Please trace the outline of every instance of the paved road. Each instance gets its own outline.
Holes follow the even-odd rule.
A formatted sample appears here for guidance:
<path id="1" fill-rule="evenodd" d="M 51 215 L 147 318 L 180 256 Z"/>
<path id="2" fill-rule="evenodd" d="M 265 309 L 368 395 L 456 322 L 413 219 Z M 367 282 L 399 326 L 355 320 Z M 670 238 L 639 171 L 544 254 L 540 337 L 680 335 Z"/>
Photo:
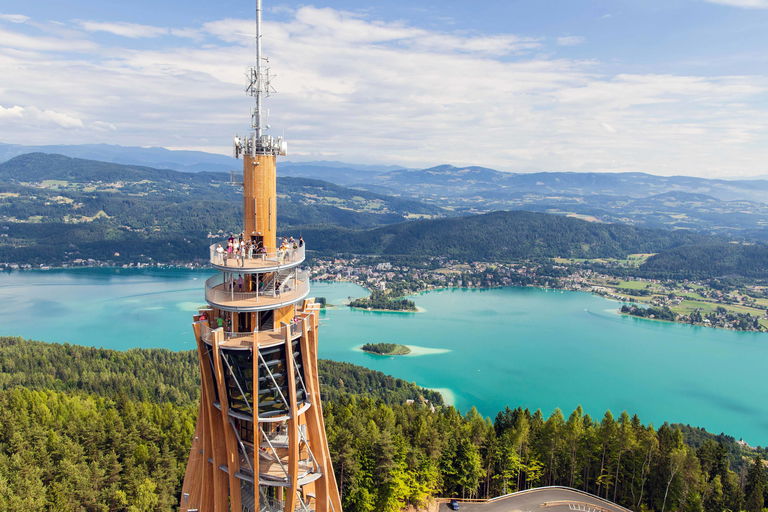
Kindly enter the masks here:
<path id="1" fill-rule="evenodd" d="M 460 511 L 465 512 L 597 512 L 627 512 L 627 509 L 600 499 L 568 489 L 558 488 L 543 488 L 541 489 L 517 494 L 510 497 L 487 503 L 460 503 Z M 440 504 L 439 512 L 450 511 L 446 504 Z"/>

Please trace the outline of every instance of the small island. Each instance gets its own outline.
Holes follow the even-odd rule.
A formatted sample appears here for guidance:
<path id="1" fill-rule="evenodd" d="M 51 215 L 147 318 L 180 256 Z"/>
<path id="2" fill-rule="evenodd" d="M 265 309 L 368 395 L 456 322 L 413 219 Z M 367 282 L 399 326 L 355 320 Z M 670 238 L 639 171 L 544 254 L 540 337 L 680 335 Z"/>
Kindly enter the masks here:
<path id="1" fill-rule="evenodd" d="M 355 308 L 383 311 L 410 312 L 416 312 L 417 310 L 414 301 L 408 299 L 393 297 L 383 292 L 376 290 L 369 297 L 353 299 L 349 302 L 349 306 Z"/>
<path id="2" fill-rule="evenodd" d="M 404 345 L 392 343 L 366 343 L 360 348 L 365 352 L 381 355 L 406 355 L 411 352 L 410 348 Z"/>

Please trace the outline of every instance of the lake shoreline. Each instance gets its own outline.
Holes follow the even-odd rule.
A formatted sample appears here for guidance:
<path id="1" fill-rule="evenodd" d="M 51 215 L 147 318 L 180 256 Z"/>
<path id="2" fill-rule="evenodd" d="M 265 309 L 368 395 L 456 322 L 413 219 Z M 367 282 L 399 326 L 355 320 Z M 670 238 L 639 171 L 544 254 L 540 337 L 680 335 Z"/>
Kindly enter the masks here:
<path id="1" fill-rule="evenodd" d="M 3 269 L 0 274 L 5 273 L 9 274 L 31 272 L 77 272 L 97 269 L 135 272 L 137 271 L 173 270 L 195 272 L 205 271 L 210 268 L 205 264 L 198 266 L 194 264 L 148 264 L 141 266 L 93 265 L 82 265 L 69 267 L 63 266 L 42 266 L 35 268 Z M 547 291 L 552 291 L 585 293 L 618 303 L 622 305 L 639 303 L 628 298 L 618 298 L 612 295 L 594 290 L 576 290 L 565 287 L 547 287 L 534 285 L 464 286 L 460 287 L 452 286 L 435 286 L 426 288 L 403 297 L 415 297 L 428 293 L 446 290 L 491 290 L 509 288 L 536 289 Z M 726 326 L 644 317 L 621 312 L 619 307 L 615 313 L 623 316 L 681 325 L 688 325 L 722 331 L 735 332 L 750 332 L 760 334 L 768 334 L 766 331 L 739 329 Z M 349 306 L 347 300 L 343 305 L 352 310 L 356 310 L 365 312 L 411 314 L 427 312 L 424 308 L 417 306 L 415 311 L 409 310 L 395 310 L 375 308 L 368 308 Z M 371 293 L 371 289 L 350 279 L 324 279 L 313 281 L 319 283 L 348 283 L 357 285 Z M 332 308 L 337 307 L 330 304 L 326 307 Z"/>
<path id="2" fill-rule="evenodd" d="M 450 388 L 455 394 L 455 405 L 464 413 L 474 405 L 484 415 L 495 414 L 507 405 L 546 410 L 571 410 L 581 403 L 590 415 L 626 409 L 657 425 L 665 421 L 702 426 L 710 431 L 727 432 L 754 445 L 767 443 L 764 428 L 755 420 L 768 412 L 768 405 L 760 401 L 752 380 L 768 356 L 764 337 L 749 333 L 623 320 L 615 314 L 617 302 L 594 294 L 571 293 L 550 287 L 455 288 L 425 292 L 418 299 L 429 312 L 419 315 L 365 314 L 340 305 L 347 297 L 365 295 L 363 287 L 348 283 L 312 283 L 313 295 L 324 297 L 337 308 L 321 312 L 319 358 L 349 362 L 431 388 Z M 135 270 L 80 269 L 68 271 L 0 273 L 0 294 L 7 306 L 0 314 L 0 334 L 120 350 L 155 348 L 177 351 L 194 350 L 197 344 L 189 327 L 195 303 L 203 302 L 202 282 L 208 271 L 145 269 Z M 384 332 L 386 341 L 426 348 L 402 357 L 377 357 L 354 349 L 366 341 L 381 340 Z M 723 369 L 713 374 L 712 367 Z"/>
<path id="3" fill-rule="evenodd" d="M 347 307 L 351 310 L 356 310 L 366 312 L 392 313 L 408 314 L 423 313 L 427 311 L 422 308 L 418 307 L 414 310 L 397 310 L 374 308 L 366 308 L 348 305 Z"/>

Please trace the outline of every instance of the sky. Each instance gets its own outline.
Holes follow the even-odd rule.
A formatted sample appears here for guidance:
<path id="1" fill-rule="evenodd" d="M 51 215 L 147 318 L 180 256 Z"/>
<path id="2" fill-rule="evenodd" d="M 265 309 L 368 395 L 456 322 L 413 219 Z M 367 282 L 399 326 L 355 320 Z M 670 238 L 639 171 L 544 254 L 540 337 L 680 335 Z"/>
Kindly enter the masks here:
<path id="1" fill-rule="evenodd" d="M 268 99 L 270 132 L 287 137 L 290 161 L 323 160 L 425 167 L 442 164 L 486 166 L 506 171 L 639 171 L 657 174 L 732 177 L 768 175 L 768 0 L 438 0 L 320 0 L 310 3 L 265 0 L 264 46 L 277 92 Z M 252 100 L 244 94 L 246 68 L 254 62 L 254 0 L 133 0 L 129 2 L 3 0 L 0 4 L 0 142 L 23 144 L 74 144 L 97 143 L 189 149 L 230 154 L 233 134 L 247 134 Z"/>

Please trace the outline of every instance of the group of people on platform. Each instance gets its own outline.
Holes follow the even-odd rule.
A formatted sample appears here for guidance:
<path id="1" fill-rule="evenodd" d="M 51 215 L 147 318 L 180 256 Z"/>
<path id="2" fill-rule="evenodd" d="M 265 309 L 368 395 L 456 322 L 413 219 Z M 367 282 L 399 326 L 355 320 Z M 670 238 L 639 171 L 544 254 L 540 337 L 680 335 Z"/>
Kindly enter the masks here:
<path id="1" fill-rule="evenodd" d="M 262 259 L 266 258 L 267 254 L 267 250 L 261 241 L 244 240 L 242 232 L 238 237 L 230 235 L 225 248 L 220 242 L 215 249 L 215 255 L 216 263 L 222 265 L 226 265 L 228 260 L 234 259 L 240 267 L 244 267 L 246 259 L 251 260 L 255 258 Z M 297 240 L 292 237 L 288 238 L 284 237 L 281 242 L 277 250 L 277 256 L 280 263 L 284 262 L 287 258 L 292 258 L 294 251 L 304 246 L 304 241 L 302 237 Z"/>

